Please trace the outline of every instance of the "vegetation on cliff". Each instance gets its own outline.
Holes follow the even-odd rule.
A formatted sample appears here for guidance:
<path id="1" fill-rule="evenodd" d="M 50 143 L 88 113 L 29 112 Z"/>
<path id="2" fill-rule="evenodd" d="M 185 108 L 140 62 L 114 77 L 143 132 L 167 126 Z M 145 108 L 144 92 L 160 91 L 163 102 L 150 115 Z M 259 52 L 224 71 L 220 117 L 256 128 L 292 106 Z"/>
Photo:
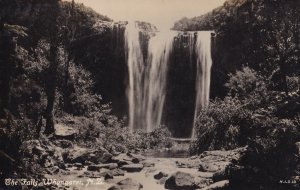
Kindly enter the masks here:
<path id="1" fill-rule="evenodd" d="M 190 31 L 209 30 L 214 30 L 221 26 L 226 25 L 226 22 L 229 17 L 236 18 L 238 17 L 241 11 L 241 7 L 243 7 L 247 1 L 248 0 L 228 0 L 223 4 L 224 5 L 217 8 L 210 12 L 203 15 L 191 18 L 190 19 L 185 17 L 174 23 L 174 25 L 172 29 L 176 30 L 185 31 Z"/>

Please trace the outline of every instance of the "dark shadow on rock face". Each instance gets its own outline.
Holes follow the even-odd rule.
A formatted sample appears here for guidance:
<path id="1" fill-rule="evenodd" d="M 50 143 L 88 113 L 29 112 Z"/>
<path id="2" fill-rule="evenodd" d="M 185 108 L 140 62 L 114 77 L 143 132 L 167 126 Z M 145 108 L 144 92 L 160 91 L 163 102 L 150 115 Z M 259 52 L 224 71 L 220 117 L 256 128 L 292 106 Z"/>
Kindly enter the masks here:
<path id="1" fill-rule="evenodd" d="M 167 84 L 167 91 L 165 108 L 164 115 L 164 122 L 169 128 L 175 137 L 190 137 L 192 131 L 193 123 L 193 118 L 195 106 L 195 89 L 196 67 L 196 59 L 194 53 L 190 58 L 190 53 L 188 44 L 188 40 L 185 35 L 180 35 L 176 37 L 174 43 L 173 52 L 170 63 Z"/>
<path id="2" fill-rule="evenodd" d="M 125 58 L 124 43 L 124 27 L 117 24 L 112 28 L 107 28 L 105 32 L 100 35 L 93 35 L 78 41 L 74 43 L 73 53 L 75 58 L 75 62 L 86 66 L 89 71 L 91 71 L 96 82 L 95 85 L 95 92 L 101 94 L 104 102 L 107 103 L 112 102 L 113 113 L 114 113 L 121 117 L 125 113 L 127 112 L 126 107 L 127 107 L 126 92 L 126 85 L 127 67 Z"/>

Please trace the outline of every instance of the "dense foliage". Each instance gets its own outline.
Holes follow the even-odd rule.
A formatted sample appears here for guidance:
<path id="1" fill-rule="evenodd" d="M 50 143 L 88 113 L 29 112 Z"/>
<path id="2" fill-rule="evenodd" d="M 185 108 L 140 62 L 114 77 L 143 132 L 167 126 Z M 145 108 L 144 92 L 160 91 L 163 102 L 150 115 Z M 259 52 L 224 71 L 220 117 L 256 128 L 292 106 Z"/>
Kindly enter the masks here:
<path id="1" fill-rule="evenodd" d="M 234 17 L 237 13 L 240 6 L 244 4 L 247 0 L 227 0 L 224 4 L 224 5 L 217 8 L 213 10 L 213 11 L 203 15 L 191 18 L 190 19 L 185 17 L 176 22 L 173 27 L 174 30 L 190 31 L 207 30 L 214 30 L 219 27 L 227 24 L 226 22 L 229 16 L 230 17 Z"/>
<path id="2" fill-rule="evenodd" d="M 257 167 L 257 176 L 250 180 L 244 178 L 245 181 L 238 183 L 246 183 L 249 187 L 256 188 L 254 181 L 260 178 L 269 179 L 258 183 L 266 189 L 277 189 L 279 179 L 293 178 L 291 177 L 297 175 L 299 171 L 297 167 L 299 160 L 297 156 L 297 148 L 294 144 L 300 140 L 300 132 L 299 125 L 300 113 L 294 112 L 295 116 L 290 115 L 284 116 L 281 109 L 286 109 L 286 107 L 282 107 L 281 103 L 291 99 L 281 92 L 271 90 L 271 82 L 262 78 L 257 72 L 246 67 L 242 70 L 231 76 L 229 81 L 226 85 L 229 89 L 230 94 L 223 99 L 219 99 L 212 101 L 208 108 L 201 111 L 197 119 L 197 140 L 193 147 L 193 151 L 200 153 L 206 150 L 231 149 L 243 146 L 248 146 L 251 150 L 246 157 L 244 163 L 245 167 L 249 169 L 247 178 L 253 177 L 251 173 Z"/>

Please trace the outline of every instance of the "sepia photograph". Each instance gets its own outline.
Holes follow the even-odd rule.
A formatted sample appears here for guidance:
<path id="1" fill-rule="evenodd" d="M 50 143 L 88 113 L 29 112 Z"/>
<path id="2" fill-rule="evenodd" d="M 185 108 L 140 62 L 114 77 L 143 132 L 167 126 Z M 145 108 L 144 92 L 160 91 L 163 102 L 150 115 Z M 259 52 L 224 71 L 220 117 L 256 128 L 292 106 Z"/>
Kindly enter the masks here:
<path id="1" fill-rule="evenodd" d="M 300 190 L 300 0 L 0 0 L 0 190 Z"/>

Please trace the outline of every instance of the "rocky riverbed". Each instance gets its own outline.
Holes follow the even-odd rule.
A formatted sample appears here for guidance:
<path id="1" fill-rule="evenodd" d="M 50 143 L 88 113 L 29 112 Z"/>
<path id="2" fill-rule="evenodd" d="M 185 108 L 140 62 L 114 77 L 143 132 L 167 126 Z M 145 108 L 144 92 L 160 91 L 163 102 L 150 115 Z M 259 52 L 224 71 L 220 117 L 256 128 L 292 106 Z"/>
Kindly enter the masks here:
<path id="1" fill-rule="evenodd" d="M 115 153 L 114 155 L 104 151 L 100 155 L 99 151 L 92 153 L 82 148 L 76 147 L 73 152 L 68 155 L 69 159 L 65 169 L 59 169 L 46 175 L 47 178 L 68 182 L 76 181 L 82 184 L 61 184 L 56 186 L 56 189 L 97 190 L 101 189 L 106 190 L 152 190 L 177 189 L 184 190 L 201 189 L 205 190 L 224 189 L 228 188 L 229 182 L 228 178 L 229 172 L 229 168 L 236 167 L 235 163 L 239 160 L 246 148 L 242 148 L 229 151 L 207 151 L 198 156 L 187 158 L 149 158 L 138 154 L 124 153 Z"/>
<path id="2" fill-rule="evenodd" d="M 182 158 L 166 157 L 161 152 L 158 154 L 147 154 L 136 151 L 117 152 L 113 149 L 109 151 L 101 147 L 96 147 L 90 148 L 75 143 L 64 136 L 58 136 L 50 141 L 48 139 L 27 141 L 22 145 L 24 146 L 23 153 L 25 158 L 40 164 L 43 168 L 41 178 L 47 182 L 47 188 L 41 180 L 39 189 L 43 188 L 74 190 L 137 190 L 141 189 L 146 190 L 162 190 L 166 189 L 181 190 L 192 190 L 196 189 L 209 190 L 226 190 L 229 185 L 229 178 L 238 176 L 241 168 L 239 165 L 240 158 L 247 152 L 247 147 L 226 151 L 205 151 L 201 155 L 197 156 Z M 183 150 L 187 150 L 187 143 L 177 143 L 177 149 Z"/>

